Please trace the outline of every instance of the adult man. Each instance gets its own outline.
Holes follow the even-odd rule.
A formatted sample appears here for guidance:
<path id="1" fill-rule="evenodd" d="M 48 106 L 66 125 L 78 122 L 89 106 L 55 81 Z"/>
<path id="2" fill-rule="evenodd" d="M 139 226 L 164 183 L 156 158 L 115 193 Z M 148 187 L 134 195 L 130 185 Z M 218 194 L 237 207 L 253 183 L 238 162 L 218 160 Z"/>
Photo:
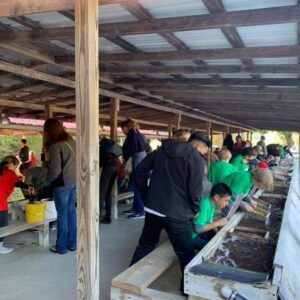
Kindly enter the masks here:
<path id="1" fill-rule="evenodd" d="M 263 153 L 265 155 L 267 155 L 267 150 L 265 141 L 265 137 L 263 136 L 261 136 L 261 140 L 257 143 L 257 145 L 262 147 Z"/>
<path id="2" fill-rule="evenodd" d="M 22 163 L 29 162 L 29 147 L 27 145 L 27 140 L 25 139 L 21 139 L 21 145 L 20 143 L 21 148 L 19 152 L 19 156 L 20 160 Z"/>
<path id="3" fill-rule="evenodd" d="M 191 261 L 194 255 L 192 236 L 192 221 L 199 209 L 199 202 L 201 198 L 202 188 L 202 183 L 205 170 L 205 160 L 204 156 L 212 144 L 208 137 L 199 132 L 194 132 L 190 137 L 188 142 L 173 140 L 166 140 L 162 142 L 162 147 L 148 155 L 140 164 L 137 169 L 137 185 L 144 200 L 146 214 L 144 227 L 139 242 L 139 244 L 133 256 L 131 264 L 135 263 L 150 253 L 155 248 L 159 241 L 160 233 L 164 229 L 167 233 L 180 262 L 182 272 L 187 264 Z M 149 186 L 147 184 L 150 170 L 152 171 L 151 180 Z M 183 280 L 180 288 L 183 293 Z"/>

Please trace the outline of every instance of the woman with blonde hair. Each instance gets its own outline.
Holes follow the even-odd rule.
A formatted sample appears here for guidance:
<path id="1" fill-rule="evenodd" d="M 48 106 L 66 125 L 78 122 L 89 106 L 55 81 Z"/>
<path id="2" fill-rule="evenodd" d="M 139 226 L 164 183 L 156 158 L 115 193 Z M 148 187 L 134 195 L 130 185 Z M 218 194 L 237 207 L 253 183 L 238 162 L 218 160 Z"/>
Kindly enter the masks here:
<path id="1" fill-rule="evenodd" d="M 50 248 L 51 252 L 62 254 L 66 254 L 68 251 L 75 251 L 77 247 L 77 239 L 76 241 L 77 231 L 76 202 L 76 145 L 74 140 L 65 130 L 62 123 L 57 119 L 51 118 L 46 121 L 44 125 L 44 145 L 49 154 L 49 162 L 46 182 L 50 184 L 53 190 L 53 196 L 57 213 L 57 239 L 56 244 Z"/>
<path id="2" fill-rule="evenodd" d="M 182 129 L 178 129 L 180 130 L 176 130 L 173 134 L 172 138 L 176 140 L 183 141 L 187 142 L 189 138 L 190 134 L 189 131 Z"/>
<path id="3" fill-rule="evenodd" d="M 122 149 L 123 153 L 124 163 L 125 165 L 131 163 L 132 165 L 132 171 L 130 177 L 134 193 L 133 207 L 129 210 L 123 212 L 127 215 L 129 219 L 135 219 L 144 218 L 144 206 L 142 198 L 137 188 L 136 183 L 135 173 L 136 169 L 142 160 L 146 157 L 147 143 L 146 137 L 140 133 L 138 124 L 132 119 L 128 119 L 125 121 L 121 122 L 120 126 L 123 132 L 126 136 L 126 138 Z"/>

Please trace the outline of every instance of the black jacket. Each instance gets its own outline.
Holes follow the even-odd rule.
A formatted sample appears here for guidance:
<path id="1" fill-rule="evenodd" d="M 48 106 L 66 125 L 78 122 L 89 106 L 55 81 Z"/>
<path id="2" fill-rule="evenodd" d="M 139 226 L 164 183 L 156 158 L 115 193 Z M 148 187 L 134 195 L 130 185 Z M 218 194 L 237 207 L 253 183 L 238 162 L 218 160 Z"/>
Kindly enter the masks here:
<path id="1" fill-rule="evenodd" d="M 138 166 L 136 172 L 136 179 L 138 188 L 141 193 L 146 207 L 172 218 L 185 221 L 191 219 L 199 211 L 199 203 L 202 191 L 202 185 L 205 168 L 205 158 L 200 155 L 191 145 L 185 142 L 173 140 L 164 140 L 161 148 L 149 154 Z M 147 186 L 148 174 L 152 170 L 150 186 Z"/>
<path id="2" fill-rule="evenodd" d="M 146 137 L 142 134 L 136 129 L 131 129 L 128 134 L 126 138 L 122 149 L 123 153 L 124 160 L 126 161 L 136 153 L 145 151 L 147 150 L 147 146 Z"/>

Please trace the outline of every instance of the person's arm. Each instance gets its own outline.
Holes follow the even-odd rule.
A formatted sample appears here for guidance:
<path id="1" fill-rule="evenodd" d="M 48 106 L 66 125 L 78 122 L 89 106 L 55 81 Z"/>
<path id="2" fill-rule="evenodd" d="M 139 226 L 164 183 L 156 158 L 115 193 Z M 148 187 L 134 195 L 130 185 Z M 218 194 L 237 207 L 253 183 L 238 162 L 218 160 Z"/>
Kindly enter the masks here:
<path id="1" fill-rule="evenodd" d="M 201 198 L 202 194 L 203 186 L 203 181 L 205 170 L 205 160 L 197 153 L 195 153 L 188 161 L 188 195 L 190 206 L 195 215 L 199 210 L 199 202 Z"/>
<path id="2" fill-rule="evenodd" d="M 200 226 L 196 224 L 194 224 L 194 229 L 197 233 L 201 233 L 216 229 L 219 227 L 221 227 L 225 226 L 228 222 L 229 221 L 225 218 L 222 218 L 209 224 L 203 225 L 205 226 Z"/>
<path id="3" fill-rule="evenodd" d="M 154 151 L 146 156 L 138 166 L 136 170 L 136 181 L 137 187 L 141 194 L 142 198 L 144 198 L 147 193 L 148 189 L 148 184 L 149 174 L 151 170 L 153 170 L 154 163 L 156 155 L 157 155 L 157 151 Z"/>
<path id="4" fill-rule="evenodd" d="M 50 146 L 49 151 L 49 160 L 48 171 L 47 175 L 46 180 L 49 184 L 59 176 L 62 170 L 61 169 L 61 153 L 58 144 L 54 144 Z"/>
<path id="5" fill-rule="evenodd" d="M 127 136 L 126 141 L 126 145 L 124 149 L 126 151 L 123 154 L 125 161 L 126 161 L 136 153 L 136 145 L 137 143 L 136 138 L 137 140 L 136 134 L 134 130 L 130 130 Z"/>

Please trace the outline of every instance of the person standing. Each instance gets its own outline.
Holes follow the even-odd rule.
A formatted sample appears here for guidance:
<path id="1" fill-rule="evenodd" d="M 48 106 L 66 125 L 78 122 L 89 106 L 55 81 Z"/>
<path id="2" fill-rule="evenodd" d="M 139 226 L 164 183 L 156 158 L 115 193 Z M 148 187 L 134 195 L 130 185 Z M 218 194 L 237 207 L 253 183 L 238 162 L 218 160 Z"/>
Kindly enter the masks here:
<path id="1" fill-rule="evenodd" d="M 256 144 L 261 147 L 262 147 L 263 153 L 265 155 L 267 155 L 267 149 L 265 141 L 265 137 L 263 136 L 262 135 L 260 141 Z"/>
<path id="2" fill-rule="evenodd" d="M 44 137 L 45 147 L 49 154 L 49 162 L 46 182 L 50 184 L 53 190 L 53 196 L 57 213 L 57 238 L 56 245 L 50 246 L 50 251 L 54 253 L 65 254 L 69 251 L 75 251 L 77 247 L 77 239 L 76 241 L 77 232 L 76 199 L 76 146 L 75 141 L 65 130 L 62 124 L 58 119 L 50 118 L 44 123 Z"/>
<path id="3" fill-rule="evenodd" d="M 29 147 L 27 145 L 27 140 L 25 139 L 21 139 L 20 147 L 21 146 L 19 153 L 19 158 L 22 164 L 23 163 L 28 162 L 30 161 L 29 152 L 30 154 Z"/>
<path id="4" fill-rule="evenodd" d="M 141 162 L 136 171 L 137 186 L 144 200 L 146 214 L 144 226 L 139 242 L 132 259 L 131 265 L 135 263 L 153 251 L 159 242 L 160 234 L 163 229 L 166 231 L 180 262 L 182 274 L 186 265 L 194 258 L 194 250 L 192 238 L 192 222 L 199 209 L 199 202 L 201 198 L 203 178 L 205 171 L 206 161 L 204 156 L 212 144 L 208 137 L 199 132 L 191 133 L 188 143 L 183 141 L 169 139 L 162 141 L 162 147 L 154 151 L 150 154 Z M 150 184 L 148 185 L 149 174 L 152 170 Z M 183 293 L 183 279 L 180 286 Z"/>
<path id="5" fill-rule="evenodd" d="M 144 218 L 144 207 L 142 198 L 136 184 L 136 170 L 138 166 L 141 162 L 146 156 L 147 144 L 146 138 L 138 129 L 138 125 L 133 119 L 126 120 L 121 123 L 121 128 L 126 137 L 122 150 L 123 151 L 124 165 L 132 163 L 132 171 L 130 175 L 130 178 L 134 194 L 133 207 L 129 210 L 123 212 L 127 215 L 129 219 L 137 219 Z"/>
<path id="6" fill-rule="evenodd" d="M 223 147 L 227 147 L 225 148 L 228 149 L 232 154 L 234 147 L 234 142 L 231 134 L 227 134 L 225 138 L 223 143 Z"/>

